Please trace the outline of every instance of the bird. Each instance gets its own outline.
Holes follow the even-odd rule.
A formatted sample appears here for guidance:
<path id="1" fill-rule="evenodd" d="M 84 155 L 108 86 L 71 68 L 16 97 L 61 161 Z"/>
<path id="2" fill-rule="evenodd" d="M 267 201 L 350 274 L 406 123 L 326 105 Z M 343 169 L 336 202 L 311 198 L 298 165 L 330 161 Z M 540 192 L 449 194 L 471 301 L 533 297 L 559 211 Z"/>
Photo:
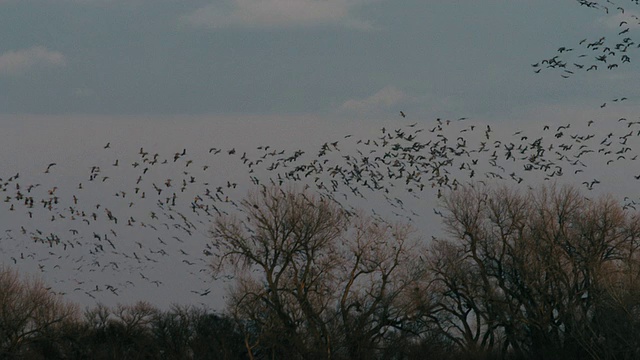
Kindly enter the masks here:
<path id="1" fill-rule="evenodd" d="M 49 172 L 52 167 L 58 165 L 54 162 L 49 164 L 44 172 L 45 173 L 49 173 Z"/>

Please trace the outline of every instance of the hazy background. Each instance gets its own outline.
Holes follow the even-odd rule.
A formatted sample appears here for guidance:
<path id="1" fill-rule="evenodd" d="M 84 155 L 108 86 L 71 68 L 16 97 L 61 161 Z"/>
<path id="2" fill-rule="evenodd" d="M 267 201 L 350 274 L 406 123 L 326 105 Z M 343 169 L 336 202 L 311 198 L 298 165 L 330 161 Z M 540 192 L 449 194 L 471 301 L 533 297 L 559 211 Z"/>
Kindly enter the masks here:
<path id="1" fill-rule="evenodd" d="M 211 169 L 199 177 L 223 184 L 238 177 L 248 185 L 238 155 L 262 145 L 316 152 L 322 144 L 352 134 L 354 139 L 376 136 L 382 127 L 393 128 L 416 122 L 423 128 L 433 127 L 437 118 L 470 118 L 465 121 L 481 126 L 492 125 L 506 140 L 517 130 L 540 131 L 543 125 L 574 124 L 585 129 L 588 120 L 597 121 L 596 131 L 605 132 L 618 125 L 617 118 L 638 119 L 638 68 L 636 60 L 612 71 L 595 71 L 564 78 L 554 71 L 533 72 L 532 64 L 553 56 L 559 47 L 575 45 L 582 39 L 618 34 L 620 14 L 583 8 L 573 1 L 518 1 L 260 0 L 179 1 L 165 0 L 0 0 L 0 177 L 5 179 L 19 172 L 24 183 L 41 183 L 43 188 L 65 184 L 68 198 L 74 185 L 87 179 L 91 166 L 109 167 L 117 158 L 125 165 L 137 160 L 139 148 L 170 158 L 185 147 L 198 165 L 211 165 Z M 206 228 L 180 244 L 166 245 L 173 250 L 162 262 L 125 265 L 124 257 L 119 268 L 105 267 L 112 259 L 87 253 L 92 232 L 108 233 L 109 227 L 86 229 L 82 250 L 49 249 L 17 235 L 22 222 L 47 232 L 67 232 L 72 225 L 55 223 L 5 211 L 0 216 L 4 228 L 13 230 L 0 236 L 1 262 L 44 277 L 54 289 L 83 304 L 127 302 L 143 298 L 164 307 L 174 302 L 200 303 L 219 308 L 226 284 L 211 281 L 203 261 L 196 269 L 181 260 L 198 258 L 207 240 Z M 589 176 L 603 179 L 602 191 L 630 194 L 636 186 L 631 176 L 640 173 L 640 168 L 632 166 L 604 167 L 595 162 Z M 89 203 L 105 201 L 136 178 L 131 171 L 111 169 L 109 181 L 93 186 Z M 425 218 L 420 225 L 426 239 L 440 227 L 432 212 L 436 197 L 425 193 L 419 205 Z M 159 249 L 156 232 L 119 233 L 119 242 L 133 236 L 150 249 Z M 207 158 L 210 147 L 239 150 L 236 157 Z M 159 182 L 182 171 L 171 167 L 168 174 L 157 174 Z M 138 245 L 119 243 L 122 253 L 130 253 Z M 105 290 L 106 283 L 119 288 L 119 297 Z M 57 164 L 51 174 L 42 173 L 51 161 Z M 144 280 L 140 274 L 163 283 L 159 286 Z M 240 197 L 250 186 L 240 187 L 235 191 Z M 195 293 L 213 289 L 206 297 Z M 180 248 L 191 255 L 180 258 Z M 625 102 L 611 101 L 625 95 Z M 90 265 L 101 260 L 100 267 Z"/>

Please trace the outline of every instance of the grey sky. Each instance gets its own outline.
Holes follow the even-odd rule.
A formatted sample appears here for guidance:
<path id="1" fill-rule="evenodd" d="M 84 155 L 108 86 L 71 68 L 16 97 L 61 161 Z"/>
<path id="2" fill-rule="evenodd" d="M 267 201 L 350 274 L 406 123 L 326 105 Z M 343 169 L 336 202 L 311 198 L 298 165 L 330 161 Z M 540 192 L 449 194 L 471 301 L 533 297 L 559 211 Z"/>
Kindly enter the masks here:
<path id="1" fill-rule="evenodd" d="M 542 124 L 576 123 L 573 128 L 586 129 L 587 120 L 600 120 L 598 131 L 608 132 L 610 127 L 620 117 L 638 118 L 638 64 L 637 60 L 611 71 L 584 72 L 565 79 L 556 71 L 533 72 L 532 64 L 555 55 L 559 46 L 573 46 L 582 39 L 616 35 L 623 16 L 613 11 L 609 15 L 579 6 L 575 1 L 535 0 L 437 1 L 411 0 L 0 0 L 0 179 L 19 171 L 24 181 L 69 185 L 67 196 L 96 163 L 106 168 L 117 158 L 125 165 L 135 160 L 139 147 L 168 155 L 187 147 L 197 164 L 208 163 L 209 147 L 252 149 L 261 144 L 315 152 L 322 143 L 354 133 L 354 139 L 378 136 L 380 128 L 417 122 L 424 128 L 434 127 L 435 118 L 470 118 L 479 128 L 490 124 L 507 139 L 516 130 L 540 131 Z M 130 275 L 82 273 L 47 263 L 46 280 L 86 304 L 94 301 L 72 291 L 77 285 L 68 278 L 81 275 L 99 285 L 121 281 L 111 277 L 131 276 L 137 286 L 121 286 L 122 296 L 101 299 L 109 303 L 148 298 L 163 306 L 175 301 L 203 301 L 189 290 L 219 286 L 207 283 L 202 273 L 194 281 L 177 257 L 171 265 L 159 265 L 148 270 L 167 283 L 162 288 L 142 282 L 136 269 Z M 35 250 L 39 255 L 18 265 L 22 271 L 31 272 L 50 249 L 31 250 L 28 243 L 9 243 L 3 234 L 1 262 L 12 264 L 10 256 Z M 123 170 L 94 192 L 94 203 L 109 198 L 133 176 L 133 170 Z M 611 166 L 592 169 L 591 177 L 606 175 L 631 190 L 637 183 L 619 181 L 640 169 Z M 211 180 L 226 182 L 236 171 L 237 162 L 217 161 Z M 431 211 L 437 199 L 425 198 L 422 226 L 433 229 L 439 226 Z M 19 226 L 25 218 L 12 212 L 0 222 L 8 227 Z M 189 252 L 199 253 L 206 235 L 195 238 Z M 56 169 L 45 177 L 41 171 L 52 161 Z M 624 104 L 611 102 L 622 95 L 628 98 Z M 102 150 L 107 141 L 113 144 L 109 153 Z M 33 225 L 45 229 L 53 225 L 47 222 Z M 405 120 L 398 115 L 401 109 L 409 116 Z M 220 304 L 221 291 L 217 291 L 215 301 Z M 130 252 L 132 244 L 120 244 Z"/>
<path id="2" fill-rule="evenodd" d="M 403 96 L 367 104 L 378 112 L 403 106 L 420 111 L 415 115 L 436 116 L 438 112 L 494 115 L 518 106 L 543 106 L 552 101 L 575 101 L 576 95 L 567 91 L 560 97 L 545 91 L 560 78 L 534 77 L 528 64 L 555 52 L 556 47 L 605 30 L 599 12 L 581 8 L 569 1 L 421 1 L 407 0 L 400 3 L 383 0 L 271 0 L 177 1 L 159 0 L 0 1 L 0 29 L 3 40 L 0 44 L 0 100 L 1 113 L 76 114 L 126 114 L 325 113 L 340 109 L 346 101 L 365 99 L 390 86 L 398 90 Z M 602 96 L 591 91 L 586 96 Z M 574 80 L 578 84 L 589 80 Z"/>

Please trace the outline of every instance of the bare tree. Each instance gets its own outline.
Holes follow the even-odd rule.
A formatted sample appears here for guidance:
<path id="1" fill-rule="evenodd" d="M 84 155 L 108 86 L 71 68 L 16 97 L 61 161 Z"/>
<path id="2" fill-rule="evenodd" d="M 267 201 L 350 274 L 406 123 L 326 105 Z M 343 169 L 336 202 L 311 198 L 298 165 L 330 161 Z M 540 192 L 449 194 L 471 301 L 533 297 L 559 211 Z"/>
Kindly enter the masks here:
<path id="1" fill-rule="evenodd" d="M 317 198 L 304 192 L 265 187 L 242 202 L 242 209 L 247 218 L 221 217 L 217 219 L 212 234 L 214 245 L 217 250 L 213 267 L 218 274 L 226 270 L 234 274 L 237 280 L 231 294 L 229 304 L 231 312 L 245 320 L 245 328 L 254 335 L 247 338 L 247 348 L 253 356 L 257 350 L 271 352 L 270 356 L 282 356 L 302 358 L 373 358 L 395 331 L 418 335 L 420 330 L 410 325 L 418 309 L 425 309 L 423 298 L 424 267 L 420 257 L 422 250 L 409 227 L 404 225 L 391 225 L 358 215 L 350 216 L 333 202 Z"/>
<path id="2" fill-rule="evenodd" d="M 493 351 L 496 344 L 503 355 L 514 353 L 519 356 L 527 354 L 545 358 L 579 354 L 597 359 L 608 352 L 603 330 L 600 325 L 603 306 L 615 304 L 622 311 L 628 311 L 628 305 L 619 307 L 625 301 L 611 301 L 622 298 L 614 294 L 629 294 L 629 276 L 636 282 L 640 219 L 624 211 L 621 205 L 609 197 L 591 200 L 583 196 L 573 187 L 543 187 L 523 193 L 504 188 L 493 188 L 469 186 L 453 192 L 445 198 L 444 205 L 448 212 L 444 220 L 451 238 L 436 243 L 431 263 L 439 286 L 439 303 L 436 321 L 446 333 L 462 347 L 472 351 Z"/>
<path id="3" fill-rule="evenodd" d="M 16 271 L 6 268 L 0 268 L 0 358 L 15 358 L 22 352 L 28 350 L 30 346 L 37 342 L 45 341 L 50 342 L 62 332 L 55 331 L 63 326 L 65 322 L 75 321 L 79 312 L 74 305 L 66 303 L 47 289 L 42 281 L 34 278 L 21 279 Z"/>
<path id="4" fill-rule="evenodd" d="M 157 314 L 158 310 L 148 302 L 144 301 L 139 301 L 132 305 L 125 305 L 119 304 L 116 308 L 114 312 L 115 317 L 123 324 L 126 331 L 131 332 L 143 328 L 148 328 L 153 319 Z"/>
<path id="5" fill-rule="evenodd" d="M 154 341 L 165 358 L 170 359 L 180 359 L 190 352 L 190 343 L 195 332 L 194 327 L 194 323 L 201 314 L 194 308 L 180 306 L 174 305 L 170 311 L 156 311 L 153 317 L 151 328 L 153 335 Z"/>

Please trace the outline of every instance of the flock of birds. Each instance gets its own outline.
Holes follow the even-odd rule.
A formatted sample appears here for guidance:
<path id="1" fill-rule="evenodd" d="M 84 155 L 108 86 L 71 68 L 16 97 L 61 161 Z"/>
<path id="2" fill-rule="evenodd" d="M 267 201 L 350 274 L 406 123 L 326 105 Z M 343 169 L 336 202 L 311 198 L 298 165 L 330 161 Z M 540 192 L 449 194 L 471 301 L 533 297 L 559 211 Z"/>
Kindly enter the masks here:
<path id="1" fill-rule="evenodd" d="M 190 276 L 196 276 L 202 283 L 191 292 L 205 296 L 211 292 L 208 256 L 215 251 L 208 240 L 212 223 L 219 215 L 242 214 L 241 200 L 249 189 L 270 186 L 286 187 L 295 184 L 339 204 L 349 212 L 370 205 L 371 213 L 383 217 L 398 216 L 409 222 L 425 215 L 415 205 L 427 198 L 438 198 L 461 185 L 472 182 L 491 183 L 498 181 L 529 186 L 539 181 L 569 178 L 591 191 L 601 185 L 601 180 L 588 175 L 588 166 L 633 168 L 639 154 L 635 149 L 640 133 L 640 121 L 621 118 L 614 125 L 602 123 L 608 130 L 595 130 L 599 122 L 590 119 L 582 124 L 544 125 L 537 129 L 501 134 L 490 125 L 461 118 L 456 120 L 437 119 L 427 128 L 414 123 L 393 129 L 381 128 L 377 137 L 363 138 L 348 134 L 337 140 L 324 143 L 315 151 L 277 149 L 267 145 L 247 150 L 211 147 L 206 154 L 192 154 L 186 147 L 170 154 L 161 154 L 141 148 L 134 156 L 117 158 L 90 166 L 77 182 L 56 183 L 59 164 L 55 162 L 47 164 L 36 182 L 26 182 L 19 173 L 0 180 L 0 192 L 5 210 L 23 224 L 4 232 L 0 246 L 12 243 L 25 245 L 22 251 L 7 254 L 15 265 L 29 259 L 36 260 L 42 272 L 70 265 L 76 276 L 93 272 L 128 273 L 134 275 L 101 285 L 87 280 L 73 283 L 73 290 L 94 298 L 97 292 L 107 291 L 117 296 L 125 288 L 136 286 L 135 279 L 157 286 L 163 285 L 163 278 L 150 275 L 167 261 L 189 268 Z M 220 177 L 219 168 L 241 167 L 243 174 L 235 178 Z M 108 143 L 99 150 L 110 155 L 115 145 Z M 34 242 L 45 248 L 48 255 L 44 256 L 32 246 Z M 627 207 L 635 208 L 637 201 L 627 198 Z M 386 207 L 392 214 L 381 214 Z M 640 174 L 632 174 L 639 181 Z"/>
<path id="2" fill-rule="evenodd" d="M 545 69 L 553 69 L 560 70 L 562 78 L 568 78 L 579 72 L 587 72 L 605 69 L 612 70 L 631 63 L 632 50 L 640 48 L 640 43 L 635 42 L 631 35 L 631 29 L 640 26 L 640 14 L 631 10 L 627 10 L 622 6 L 610 0 L 600 1 L 576 0 L 582 6 L 601 11 L 608 17 L 617 19 L 616 30 L 611 34 L 602 35 L 592 39 L 586 38 L 580 40 L 576 46 L 560 46 L 555 55 L 532 64 L 534 72 L 538 73 Z M 631 0 L 631 5 L 638 5 L 638 1 Z"/>
<path id="3" fill-rule="evenodd" d="M 128 156 L 116 156 L 117 142 L 107 142 L 99 150 L 109 161 L 92 164 L 73 182 L 59 170 L 58 161 L 43 165 L 42 174 L 15 174 L 0 178 L 0 207 L 17 225 L 0 233 L 0 250 L 4 257 L 15 265 L 25 262 L 35 263 L 44 272 L 64 267 L 65 277 L 58 279 L 66 290 L 98 300 L 98 293 L 107 292 L 116 296 L 142 282 L 159 288 L 164 281 L 157 268 L 182 266 L 188 269 L 193 293 L 205 297 L 212 293 L 209 258 L 215 250 L 209 243 L 209 230 L 217 216 L 236 215 L 242 218 L 241 199 L 252 189 L 269 186 L 298 186 L 337 203 L 349 212 L 368 206 L 375 217 L 396 216 L 410 222 L 426 216 L 420 209 L 426 199 L 438 198 L 464 184 L 505 182 L 518 186 L 530 186 L 539 182 L 567 179 L 591 191 L 604 185 L 597 172 L 615 168 L 639 170 L 629 176 L 640 182 L 637 141 L 640 137 L 640 119 L 620 117 L 617 121 L 587 120 L 580 123 L 551 124 L 505 133 L 505 127 L 462 118 L 410 123 L 392 128 L 382 127 L 373 138 L 347 134 L 323 144 L 315 150 L 277 148 L 265 145 L 250 149 L 210 147 L 206 153 L 193 153 L 185 147 L 165 155 L 145 147 Z M 580 53 L 580 62 L 568 62 L 562 58 L 577 51 L 563 46 L 555 56 L 532 65 L 537 73 L 543 68 L 562 69 L 562 77 L 569 77 L 579 70 L 613 69 L 630 61 L 630 50 L 639 47 L 628 35 L 630 27 L 640 25 L 639 17 L 629 13 L 629 19 L 623 20 L 613 45 L 604 38 L 580 41 L 579 46 L 593 54 Z M 606 3 L 578 0 L 583 6 L 625 13 L 623 8 Z M 636 210 L 639 200 L 625 196 L 624 208 Z M 110 274 L 111 279 L 99 283 L 94 273 Z M 401 110 L 398 117 L 404 122 L 411 118 Z M 239 176 L 219 169 L 235 169 Z M 441 212 L 435 207 L 432 212 L 441 217 Z M 620 96 L 613 103 L 628 100 Z"/>

